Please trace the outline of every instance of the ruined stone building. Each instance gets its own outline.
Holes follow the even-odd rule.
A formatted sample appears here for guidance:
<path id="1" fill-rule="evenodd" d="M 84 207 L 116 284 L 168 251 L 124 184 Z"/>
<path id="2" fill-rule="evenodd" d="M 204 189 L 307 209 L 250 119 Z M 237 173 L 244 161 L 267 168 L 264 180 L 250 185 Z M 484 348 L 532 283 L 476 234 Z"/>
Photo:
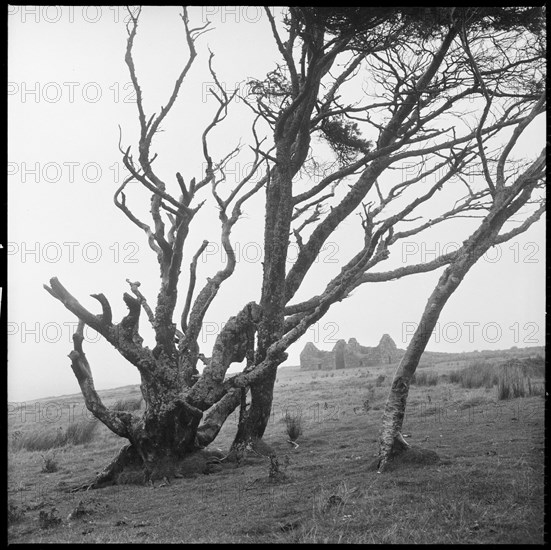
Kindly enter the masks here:
<path id="1" fill-rule="evenodd" d="M 396 344 L 388 334 L 384 334 L 376 347 L 361 346 L 355 338 L 350 338 L 347 344 L 342 338 L 335 345 L 332 351 L 319 350 L 311 341 L 307 343 L 300 355 L 300 365 L 303 370 L 328 370 L 383 365 L 397 363 L 405 351 L 397 348 Z"/>
<path id="2" fill-rule="evenodd" d="M 350 338 L 347 344 L 342 338 L 335 345 L 331 351 L 320 350 L 311 342 L 307 343 L 300 355 L 300 366 L 302 370 L 328 370 L 398 364 L 406 350 L 398 348 L 393 340 L 388 334 L 384 334 L 376 347 L 361 346 L 355 338 Z M 545 347 L 525 347 L 520 349 L 514 347 L 509 350 L 486 350 L 470 352 L 457 352 L 453 353 L 424 351 L 419 362 L 419 367 L 429 367 L 436 366 L 460 369 L 475 363 L 494 363 L 499 360 L 527 357 L 545 357 Z"/>

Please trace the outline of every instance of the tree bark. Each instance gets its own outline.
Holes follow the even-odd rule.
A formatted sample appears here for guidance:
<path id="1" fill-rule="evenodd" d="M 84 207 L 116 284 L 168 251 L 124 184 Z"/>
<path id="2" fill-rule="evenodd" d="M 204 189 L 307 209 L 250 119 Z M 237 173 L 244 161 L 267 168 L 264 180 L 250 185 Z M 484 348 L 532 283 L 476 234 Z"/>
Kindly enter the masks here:
<path id="1" fill-rule="evenodd" d="M 233 448 L 237 447 L 242 444 L 262 438 L 267 426 L 272 412 L 273 390 L 277 373 L 277 366 L 273 366 L 268 372 L 262 380 L 251 385 L 250 389 L 251 393 L 251 403 L 248 409 L 242 412 L 237 432 L 232 447 Z"/>

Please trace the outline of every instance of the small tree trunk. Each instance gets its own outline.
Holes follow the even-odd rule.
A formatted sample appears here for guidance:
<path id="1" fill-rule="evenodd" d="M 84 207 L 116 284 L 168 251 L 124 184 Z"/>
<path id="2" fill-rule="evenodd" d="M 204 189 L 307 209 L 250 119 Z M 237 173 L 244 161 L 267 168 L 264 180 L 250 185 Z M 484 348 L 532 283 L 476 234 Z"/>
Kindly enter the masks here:
<path id="1" fill-rule="evenodd" d="M 379 440 L 379 454 L 378 471 L 383 472 L 391 457 L 407 450 L 409 446 L 402 437 L 401 433 L 410 383 L 442 310 L 447 301 L 459 285 L 468 271 L 490 246 L 476 248 L 476 254 L 472 249 L 467 251 L 463 254 L 445 270 L 427 303 L 419 324 L 395 373 L 385 407 L 382 423 L 382 428 Z"/>
<path id="2" fill-rule="evenodd" d="M 519 198 L 512 204 L 507 196 L 503 194 L 495 199 L 494 206 L 476 231 L 464 243 L 457 256 L 444 271 L 430 297 L 423 313 L 418 327 L 395 374 L 385 408 L 379 440 L 379 450 L 378 471 L 383 472 L 394 451 L 407 450 L 401 432 L 410 382 L 444 306 L 470 269 L 496 241 L 503 224 L 525 203 Z M 394 445 L 397 439 L 402 445 Z"/>
<path id="3" fill-rule="evenodd" d="M 277 373 L 277 365 L 272 367 L 266 376 L 258 383 L 251 385 L 251 403 L 248 409 L 242 412 L 239 423 L 238 429 L 232 446 L 232 450 L 238 448 L 263 437 L 270 418 L 272 407 L 274 386 Z"/>
<path id="4" fill-rule="evenodd" d="M 264 237 L 264 246 L 263 279 L 260 306 L 262 310 L 262 318 L 258 327 L 257 344 L 254 361 L 257 366 L 265 359 L 268 347 L 284 335 L 285 283 L 286 263 L 293 207 L 292 196 L 292 182 L 295 172 L 291 165 L 291 142 L 281 138 L 277 144 L 277 163 L 266 191 L 266 213 Z M 246 411 L 242 407 L 237 434 L 232 445 L 232 451 L 262 438 L 270 417 L 273 397 L 273 390 L 277 372 L 280 362 L 273 364 L 262 378 L 250 385 L 251 405 Z"/>

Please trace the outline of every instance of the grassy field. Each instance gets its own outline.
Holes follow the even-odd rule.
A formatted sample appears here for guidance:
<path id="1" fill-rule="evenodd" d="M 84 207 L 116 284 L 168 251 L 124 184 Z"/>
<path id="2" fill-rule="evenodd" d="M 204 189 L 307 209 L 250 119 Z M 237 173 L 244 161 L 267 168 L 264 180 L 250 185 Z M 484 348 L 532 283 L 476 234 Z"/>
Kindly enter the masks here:
<path id="1" fill-rule="evenodd" d="M 278 375 L 272 417 L 264 440 L 277 452 L 283 475 L 275 481 L 269 477 L 270 459 L 252 455 L 238 465 L 232 464 L 205 475 L 191 471 L 186 477 L 150 486 L 124 485 L 74 494 L 64 492 L 68 487 L 89 481 L 114 455 L 123 442 L 89 417 L 79 395 L 9 405 L 8 508 L 9 542 L 157 543 L 211 542 L 328 543 L 542 543 L 544 539 L 544 399 L 539 395 L 498 400 L 497 385 L 466 388 L 450 381 L 450 372 L 419 369 L 418 376 L 425 370 L 439 374 L 435 385 L 433 376 L 423 377 L 411 388 L 403 431 L 411 445 L 438 452 L 440 463 L 429 465 L 408 465 L 379 475 L 372 468 L 383 406 L 395 366 L 327 372 L 302 372 L 297 368 L 281 368 Z M 139 389 L 135 386 L 100 392 L 105 402 L 139 400 Z M 301 431 L 296 449 L 287 441 L 285 415 L 300 415 Z M 236 417 L 230 418 L 213 446 L 227 451 L 235 433 Z M 532 379 L 532 385 L 543 384 L 543 380 Z"/>

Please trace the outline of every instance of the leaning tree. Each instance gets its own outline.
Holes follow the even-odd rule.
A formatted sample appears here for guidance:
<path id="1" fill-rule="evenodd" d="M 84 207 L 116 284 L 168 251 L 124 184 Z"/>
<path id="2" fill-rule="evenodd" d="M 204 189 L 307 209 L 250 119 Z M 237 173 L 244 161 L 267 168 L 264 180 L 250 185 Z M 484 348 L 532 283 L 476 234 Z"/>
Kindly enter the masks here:
<path id="1" fill-rule="evenodd" d="M 508 54 L 499 59 L 498 52 L 503 52 L 502 38 L 486 27 L 480 29 L 477 38 L 486 52 L 486 56 L 477 56 L 472 53 L 476 45 L 463 25 L 458 30 L 459 43 L 465 56 L 466 70 L 470 72 L 482 96 L 481 113 L 476 137 L 480 175 L 477 179 L 478 189 L 469 188 L 469 194 L 479 193 L 478 207 L 481 222 L 457 250 L 445 259 L 448 264 L 430 295 L 415 332 L 395 373 L 385 407 L 379 441 L 378 472 L 384 471 L 390 461 L 408 449 L 409 445 L 401 435 L 410 383 L 444 306 L 472 267 L 491 247 L 507 241 L 527 230 L 545 211 L 546 150 L 541 139 L 535 141 L 534 158 L 519 158 L 514 155 L 515 147 L 527 132 L 535 118 L 545 113 L 544 68 L 541 62 L 544 54 L 542 21 L 535 19 L 528 35 L 523 28 L 506 27 Z M 523 115 L 510 133 L 500 129 L 491 140 L 482 138 L 482 131 L 488 117 L 497 111 L 519 106 Z M 501 65 L 517 67 L 513 79 L 495 78 Z M 514 219 L 520 214 L 521 221 Z"/>
<path id="2" fill-rule="evenodd" d="M 527 177 L 511 174 L 506 162 L 517 139 L 543 107 L 543 49 L 537 9 L 517 8 L 289 8 L 280 23 L 267 8 L 265 21 L 282 59 L 266 77 L 250 80 L 248 94 L 241 98 L 250 109 L 253 161 L 241 180 L 228 189 L 225 167 L 243 150 L 239 145 L 216 159 L 210 149 L 211 134 L 223 123 L 238 91 L 227 93 L 217 77 L 212 52 L 208 60 L 217 107 L 201 138 L 205 170 L 187 183 L 179 172 L 170 178 L 154 165 L 153 139 L 174 105 L 197 57 L 196 41 L 210 26 L 192 27 L 186 8 L 181 15 L 189 56 L 166 103 L 158 113 L 146 113 L 133 53 L 141 10 L 130 13 L 125 61 L 136 93 L 139 124 L 137 151 L 119 145 L 128 176 L 114 194 L 114 203 L 145 235 L 160 264 L 160 289 L 153 309 L 136 283 L 128 280 L 131 292 L 123 295 L 129 314 L 114 323 L 109 300 L 102 293 L 92 294 L 102 307 L 99 315 L 88 310 L 54 277 L 45 288 L 80 320 L 69 358 L 89 410 L 113 432 L 130 441 L 90 486 L 111 482 L 124 467 L 140 467 L 149 479 L 174 473 L 180 459 L 212 442 L 231 413 L 241 408 L 233 448 L 236 454 L 263 436 L 270 416 L 277 368 L 287 357 L 286 350 L 331 309 L 360 285 L 426 272 L 448 265 L 441 280 L 457 281 L 480 250 L 525 230 L 540 216 L 542 207 L 529 214 L 518 228 L 499 234 L 504 224 L 537 194 L 541 166 L 537 162 L 526 169 Z M 236 272 L 237 262 L 231 234 L 250 198 L 264 194 L 263 272 L 258 281 L 258 299 L 243 305 L 218 333 L 210 358 L 200 351 L 199 337 L 205 316 L 224 282 Z M 83 349 L 83 329 L 86 324 L 94 329 L 140 372 L 145 411 L 141 414 L 107 408 L 95 390 L 91 369 Z M 402 240 L 462 217 L 478 217 L 483 210 L 488 216 L 462 250 L 429 262 L 383 271 L 373 269 L 390 257 Z M 204 242 L 190 257 L 186 291 L 182 292 L 184 245 L 197 214 L 208 198 L 217 208 L 226 263 L 197 289 L 197 262 L 208 243 Z M 317 295 L 311 295 L 305 282 L 328 238 L 356 212 L 361 246 Z M 137 182 L 151 193 L 151 221 L 145 222 L 127 202 L 128 183 Z M 142 309 L 155 333 L 154 346 L 146 346 L 138 328 Z M 385 441 L 399 435 L 399 413 L 393 417 Z M 288 270 L 289 244 L 294 241 L 299 249 L 296 259 Z M 514 135 L 499 157 L 497 153 L 504 131 Z M 226 375 L 232 363 L 243 363 L 240 374 Z M 399 177 L 406 162 L 408 177 Z M 480 176 L 488 185 L 474 185 Z M 496 179 L 488 174 L 495 164 Z M 398 408 L 387 406 L 389 415 Z"/>

